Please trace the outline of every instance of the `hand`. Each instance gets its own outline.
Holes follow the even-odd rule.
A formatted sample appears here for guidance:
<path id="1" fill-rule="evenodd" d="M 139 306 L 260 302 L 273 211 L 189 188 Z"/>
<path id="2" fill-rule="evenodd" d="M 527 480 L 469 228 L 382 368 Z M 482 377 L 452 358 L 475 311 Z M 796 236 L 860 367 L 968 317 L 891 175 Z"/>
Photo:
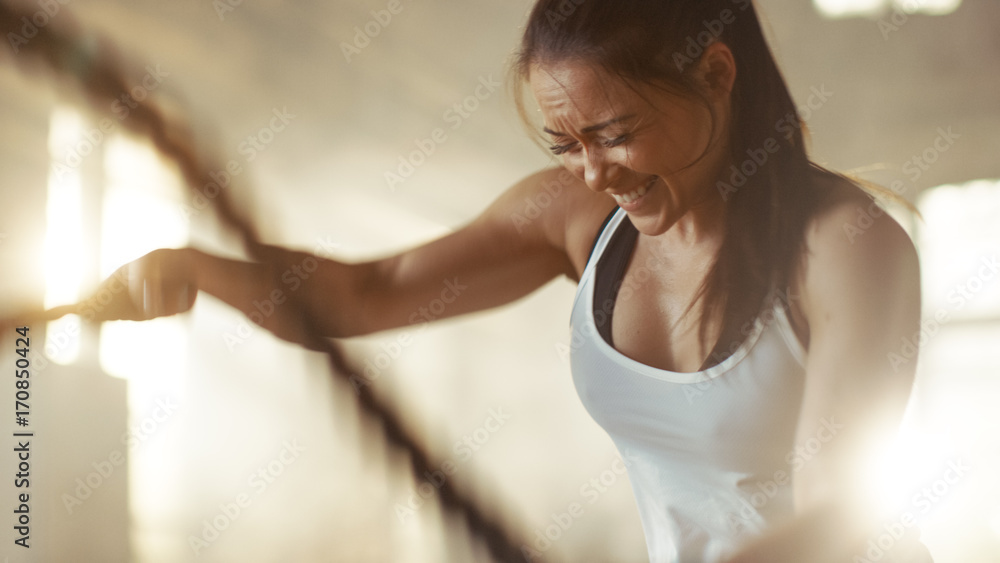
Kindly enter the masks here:
<path id="1" fill-rule="evenodd" d="M 134 261 L 124 265 L 101 284 L 91 297 L 73 306 L 71 311 L 93 322 L 120 320 L 139 321 L 178 314 L 190 310 L 194 303 L 198 290 L 195 282 L 194 253 L 193 249 L 160 249 L 153 251 Z"/>

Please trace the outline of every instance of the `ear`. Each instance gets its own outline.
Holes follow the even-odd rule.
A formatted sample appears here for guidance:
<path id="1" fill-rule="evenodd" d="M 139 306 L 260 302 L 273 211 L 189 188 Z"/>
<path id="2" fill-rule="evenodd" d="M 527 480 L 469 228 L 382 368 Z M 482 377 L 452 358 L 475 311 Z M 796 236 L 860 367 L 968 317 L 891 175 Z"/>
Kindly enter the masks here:
<path id="1" fill-rule="evenodd" d="M 714 96 L 728 96 L 732 91 L 736 76 L 736 64 L 731 51 L 727 45 L 720 41 L 715 41 L 707 47 L 698 62 L 696 73 L 696 79 L 701 86 L 705 88 L 707 93 Z"/>

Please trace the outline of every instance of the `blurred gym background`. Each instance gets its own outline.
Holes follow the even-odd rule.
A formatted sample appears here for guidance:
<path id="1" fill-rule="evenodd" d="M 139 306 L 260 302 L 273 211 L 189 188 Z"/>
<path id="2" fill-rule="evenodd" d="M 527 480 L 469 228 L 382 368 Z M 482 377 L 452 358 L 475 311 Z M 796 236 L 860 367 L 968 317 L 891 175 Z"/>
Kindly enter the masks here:
<path id="1" fill-rule="evenodd" d="M 352 388 L 332 381 L 324 357 L 277 340 L 204 294 L 190 314 L 143 324 L 110 323 L 93 330 L 75 318 L 32 328 L 31 550 L 15 546 L 13 485 L 0 492 L 0 553 L 6 561 L 161 562 L 283 561 L 422 562 L 488 560 L 484 549 L 438 502 L 434 482 L 441 474 L 500 514 L 542 561 L 644 561 L 645 545 L 627 477 L 615 472 L 617 451 L 578 403 L 565 356 L 573 283 L 562 279 L 503 309 L 345 342 L 351 359 L 365 370 L 364 384 L 393 405 L 447 466 L 425 479 L 413 479 L 400 452 L 387 446 L 379 428 L 360 415 Z M 0 59 L 0 306 L 6 313 L 24 305 L 55 306 L 87 296 L 114 268 L 155 248 L 192 245 L 224 255 L 242 256 L 238 241 L 215 218 L 209 202 L 192 200 L 177 172 L 141 135 L 126 134 L 132 102 L 149 98 L 188 121 L 198 142 L 220 156 L 219 182 L 252 219 L 266 241 L 345 260 L 373 258 L 430 240 L 465 224 L 513 182 L 553 161 L 526 136 L 502 82 L 531 0 L 176 1 L 71 0 L 11 3 L 35 13 L 30 22 L 11 22 Z M 874 503 L 892 502 L 916 518 L 938 563 L 1000 562 L 1000 455 L 996 398 L 1000 396 L 1000 292 L 997 281 L 1000 203 L 1000 3 L 990 0 L 758 0 L 775 52 L 812 133 L 812 155 L 822 164 L 883 184 L 919 206 L 923 221 L 899 214 L 921 249 L 925 303 L 918 381 L 902 438 L 891 450 Z M 135 87 L 101 111 L 86 108 L 65 78 L 17 60 L 34 27 L 69 25 L 82 29 L 82 50 L 107 37 L 134 71 Z M 12 377 L 3 383 L 3 426 L 16 432 Z M 0 464 L 5 483 L 17 472 L 13 438 L 6 439 Z M 15 364 L 13 335 L 3 335 L 2 364 Z M 901 342 L 898 361 L 912 361 L 911 343 Z M 446 303 L 428 303 L 429 318 Z"/>

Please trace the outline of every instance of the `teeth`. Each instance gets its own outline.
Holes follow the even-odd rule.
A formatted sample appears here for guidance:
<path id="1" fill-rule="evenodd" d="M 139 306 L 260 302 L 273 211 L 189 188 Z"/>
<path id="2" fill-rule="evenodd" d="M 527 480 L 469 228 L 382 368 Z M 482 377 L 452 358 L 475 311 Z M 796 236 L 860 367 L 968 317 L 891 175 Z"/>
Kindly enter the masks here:
<path id="1" fill-rule="evenodd" d="M 657 178 L 654 178 L 645 185 L 641 186 L 634 191 L 626 194 L 613 194 L 613 196 L 619 204 L 626 203 L 630 203 L 645 195 Z"/>

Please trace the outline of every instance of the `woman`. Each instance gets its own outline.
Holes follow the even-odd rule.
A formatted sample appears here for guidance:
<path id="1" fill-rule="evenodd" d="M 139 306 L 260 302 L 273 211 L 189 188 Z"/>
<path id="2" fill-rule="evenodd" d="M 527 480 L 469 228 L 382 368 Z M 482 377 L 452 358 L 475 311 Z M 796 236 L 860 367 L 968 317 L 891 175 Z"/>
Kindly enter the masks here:
<path id="1" fill-rule="evenodd" d="M 809 163 L 795 106 L 765 41 L 750 0 L 539 0 L 531 14 L 513 71 L 517 91 L 527 84 L 537 103 L 543 132 L 563 167 L 541 171 L 512 187 L 469 225 L 443 238 L 384 259 L 352 264 L 323 259 L 295 294 L 320 320 L 318 328 L 331 338 L 360 335 L 412 324 L 411 312 L 439 296 L 442 280 L 457 278 L 468 287 L 441 318 L 507 304 L 562 274 L 580 283 L 573 311 L 572 375 L 585 406 L 612 437 L 627 463 L 652 562 L 930 560 L 911 527 L 876 518 L 865 503 L 865 461 L 900 422 L 911 387 L 915 363 L 891 368 L 887 358 L 900 339 L 919 330 L 919 262 L 912 242 L 896 222 L 882 214 L 861 235 L 844 234 L 871 205 L 871 197 L 849 180 Z M 249 314 L 255 302 L 280 287 L 263 265 L 222 259 L 191 249 L 155 251 L 128 266 L 137 319 L 174 314 L 191 308 L 197 288 Z M 261 324 L 284 339 L 305 342 L 297 321 L 279 306 Z M 554 181 L 564 186 L 536 219 L 513 221 L 526 199 L 537 200 Z M 310 258 L 307 254 L 274 248 L 276 261 L 286 267 Z M 891 549 L 873 542 L 885 530 L 893 530 Z"/>

